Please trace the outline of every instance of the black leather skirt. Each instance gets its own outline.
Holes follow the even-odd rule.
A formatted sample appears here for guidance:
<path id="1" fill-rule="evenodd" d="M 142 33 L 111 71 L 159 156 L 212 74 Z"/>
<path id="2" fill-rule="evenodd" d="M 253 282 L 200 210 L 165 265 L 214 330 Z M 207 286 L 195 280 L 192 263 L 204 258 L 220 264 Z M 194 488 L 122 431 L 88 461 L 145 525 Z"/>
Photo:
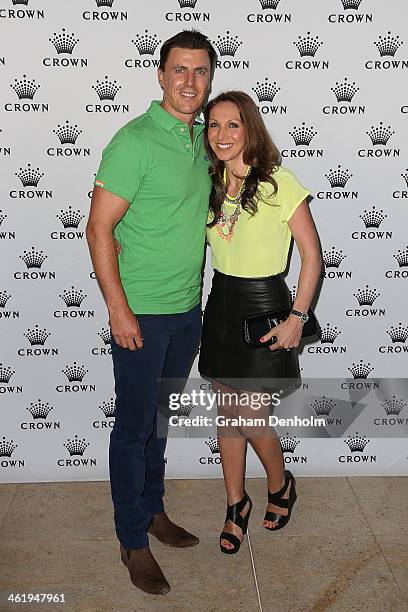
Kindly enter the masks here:
<path id="1" fill-rule="evenodd" d="M 250 348 L 243 341 L 242 326 L 244 317 L 283 308 L 290 307 L 292 303 L 290 292 L 282 274 L 261 278 L 244 278 L 225 275 L 215 270 L 211 290 L 205 309 L 200 354 L 198 368 L 201 375 L 206 378 L 220 380 L 224 382 L 240 379 L 246 379 L 241 385 L 237 383 L 230 386 L 245 388 L 276 388 L 281 386 L 277 381 L 290 378 L 295 387 L 300 379 L 298 358 L 296 349 L 287 350 L 281 349 L 270 351 L 268 347 L 262 348 Z M 248 387 L 248 379 L 259 379 L 259 385 L 252 384 Z"/>

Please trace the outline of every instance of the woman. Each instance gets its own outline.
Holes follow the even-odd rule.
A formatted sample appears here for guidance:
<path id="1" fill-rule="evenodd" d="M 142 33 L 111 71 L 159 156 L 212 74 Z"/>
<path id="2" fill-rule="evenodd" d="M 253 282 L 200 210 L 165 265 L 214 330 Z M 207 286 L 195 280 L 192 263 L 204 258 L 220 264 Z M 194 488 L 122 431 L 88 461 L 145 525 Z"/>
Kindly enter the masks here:
<path id="1" fill-rule="evenodd" d="M 300 341 L 304 319 L 313 298 L 321 269 L 321 259 L 318 239 L 306 200 L 309 192 L 301 186 L 293 174 L 280 166 L 278 150 L 271 140 L 256 105 L 247 94 L 236 90 L 219 95 L 208 104 L 205 111 L 205 142 L 211 165 L 212 190 L 210 197 L 210 213 L 207 236 L 211 248 L 214 277 L 204 316 L 199 368 L 201 375 L 210 379 L 218 397 L 229 397 L 228 401 L 219 401 L 218 410 L 225 415 L 250 414 L 240 406 L 240 398 L 249 390 L 279 387 L 282 379 L 300 380 L 296 347 Z M 247 529 L 252 503 L 244 488 L 246 443 L 250 442 L 266 470 L 268 485 L 268 504 L 263 525 L 268 530 L 279 530 L 289 521 L 293 504 L 296 499 L 295 480 L 291 472 L 284 470 L 282 450 L 276 433 L 267 427 L 261 431 L 243 426 L 218 429 L 220 451 L 227 494 L 227 517 L 219 540 L 222 552 L 232 554 L 238 551 Z M 283 277 L 292 235 L 300 253 L 301 263 L 297 294 L 291 315 L 261 338 L 266 347 L 250 348 L 243 342 L 242 321 L 248 316 L 290 307 L 293 302 Z"/>

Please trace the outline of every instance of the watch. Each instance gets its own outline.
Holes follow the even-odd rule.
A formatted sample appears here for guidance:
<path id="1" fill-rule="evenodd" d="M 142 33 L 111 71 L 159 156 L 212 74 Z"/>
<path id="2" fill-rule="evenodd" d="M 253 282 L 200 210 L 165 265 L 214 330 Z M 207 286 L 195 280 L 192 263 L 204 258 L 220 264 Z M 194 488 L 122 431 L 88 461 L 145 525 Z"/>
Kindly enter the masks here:
<path id="1" fill-rule="evenodd" d="M 309 320 L 309 316 L 308 313 L 306 313 L 293 309 L 292 309 L 290 313 L 298 317 L 299 318 L 305 323 Z"/>

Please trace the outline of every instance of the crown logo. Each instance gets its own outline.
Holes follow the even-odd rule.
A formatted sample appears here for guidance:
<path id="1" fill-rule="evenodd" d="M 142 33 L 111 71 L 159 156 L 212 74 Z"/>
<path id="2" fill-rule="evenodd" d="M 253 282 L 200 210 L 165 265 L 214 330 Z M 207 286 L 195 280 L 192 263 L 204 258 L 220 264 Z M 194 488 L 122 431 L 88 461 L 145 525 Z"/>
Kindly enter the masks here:
<path id="1" fill-rule="evenodd" d="M 333 344 L 336 339 L 341 333 L 341 332 L 336 326 L 332 327 L 331 327 L 330 323 L 327 323 L 325 327 L 320 329 L 320 335 L 321 343 L 324 343 Z"/>
<path id="2" fill-rule="evenodd" d="M 354 295 L 358 301 L 360 306 L 365 305 L 372 305 L 377 298 L 379 297 L 380 293 L 378 293 L 376 289 L 371 290 L 367 284 L 364 289 L 359 289 Z"/>
<path id="3" fill-rule="evenodd" d="M 308 56 L 314 57 L 317 51 L 324 43 L 320 41 L 318 36 L 312 37 L 310 31 L 308 31 L 305 37 L 298 36 L 298 40 L 293 43 L 297 48 L 299 52 L 301 57 Z"/>
<path id="4" fill-rule="evenodd" d="M 259 0 L 262 8 L 262 10 L 269 9 L 271 9 L 276 10 L 281 0 Z"/>
<path id="5" fill-rule="evenodd" d="M 78 366 L 75 361 L 72 366 L 65 366 L 67 367 L 61 371 L 64 373 L 68 379 L 69 382 L 82 382 L 83 378 L 88 372 L 84 366 Z"/>
<path id="6" fill-rule="evenodd" d="M 294 141 L 297 146 L 302 145 L 308 146 L 312 140 L 317 134 L 313 127 L 306 127 L 305 122 L 302 122 L 302 127 L 294 127 L 293 130 L 288 133 L 293 137 Z"/>
<path id="7" fill-rule="evenodd" d="M 95 0 L 98 7 L 112 7 L 114 0 Z"/>
<path id="8" fill-rule="evenodd" d="M 58 296 L 61 297 L 65 303 L 67 307 L 80 307 L 82 302 L 87 296 L 80 290 L 76 290 L 73 285 L 69 290 L 66 290 Z"/>
<path id="9" fill-rule="evenodd" d="M 83 456 L 84 452 L 89 445 L 84 439 L 80 440 L 76 434 L 73 440 L 68 438 L 67 443 L 62 445 L 68 450 L 70 456 Z"/>
<path id="10" fill-rule="evenodd" d="M 292 304 L 294 303 L 296 296 L 297 292 L 297 288 L 296 285 L 293 285 L 291 290 L 290 291 Z"/>
<path id="11" fill-rule="evenodd" d="M 53 38 L 48 39 L 54 46 L 58 54 L 71 54 L 76 45 L 79 41 L 74 34 L 67 34 L 65 28 L 62 28 L 62 32 L 60 34 L 54 33 Z"/>
<path id="12" fill-rule="evenodd" d="M 105 76 L 103 81 L 96 80 L 96 85 L 93 85 L 92 87 L 98 95 L 100 100 L 109 100 L 113 101 L 117 93 L 121 89 L 121 85 L 117 85 L 117 80 L 111 81 L 108 80 L 108 76 Z"/>
<path id="13" fill-rule="evenodd" d="M 22 80 L 14 79 L 14 83 L 10 85 L 11 87 L 16 93 L 19 99 L 33 99 L 35 94 L 40 87 L 40 85 L 35 84 L 35 79 L 27 80 L 27 76 L 23 75 Z"/>
<path id="14" fill-rule="evenodd" d="M 385 146 L 388 142 L 389 138 L 395 133 L 390 126 L 385 127 L 381 121 L 377 127 L 372 126 L 370 131 L 366 132 L 369 136 L 371 140 L 373 145 L 383 145 Z"/>
<path id="15" fill-rule="evenodd" d="M 0 383 L 8 383 L 13 375 L 15 374 L 15 371 L 11 369 L 11 368 L 0 363 Z"/>
<path id="16" fill-rule="evenodd" d="M 98 334 L 103 341 L 105 345 L 107 345 L 111 344 L 111 336 L 110 329 L 108 328 L 102 328 L 102 329 Z"/>
<path id="17" fill-rule="evenodd" d="M 359 7 L 362 1 L 363 0 L 341 0 L 344 8 L 345 10 L 349 9 L 353 9 L 358 10 Z"/>
<path id="18" fill-rule="evenodd" d="M 219 446 L 218 439 L 217 437 L 210 437 L 205 443 L 210 449 L 212 454 L 215 454 L 220 452 Z"/>
<path id="19" fill-rule="evenodd" d="M 324 175 L 329 181 L 332 188 L 344 188 L 349 180 L 353 175 L 349 171 L 348 169 L 344 170 L 342 169 L 340 163 L 336 169 L 330 169 L 328 173 Z"/>
<path id="20" fill-rule="evenodd" d="M 408 246 L 404 249 L 406 250 L 398 249 L 397 254 L 393 254 L 393 257 L 398 261 L 399 267 L 407 267 L 408 265 Z"/>
<path id="21" fill-rule="evenodd" d="M 28 5 L 29 0 L 12 0 L 12 4 L 15 5 Z"/>
<path id="22" fill-rule="evenodd" d="M 13 443 L 15 442 L 13 440 L 7 441 L 4 435 L 0 444 L 0 456 L 3 457 L 11 457 L 12 454 L 17 447 L 18 445 Z"/>
<path id="23" fill-rule="evenodd" d="M 41 172 L 39 168 L 33 169 L 29 163 L 28 164 L 26 169 L 21 168 L 14 174 L 21 180 L 23 187 L 37 187 L 40 179 L 45 175 Z"/>
<path id="24" fill-rule="evenodd" d="M 362 359 L 361 361 L 357 364 L 353 362 L 352 367 L 347 369 L 351 372 L 353 378 L 358 379 L 363 379 L 367 378 L 370 373 L 374 370 L 373 366 L 372 368 L 370 363 L 365 364 Z"/>
<path id="25" fill-rule="evenodd" d="M 369 440 L 365 437 L 367 436 L 359 436 L 358 432 L 357 431 L 355 436 L 349 436 L 347 440 L 343 441 L 348 445 L 351 452 L 363 452 L 365 447 L 369 442 Z"/>
<path id="26" fill-rule="evenodd" d="M 399 38 L 399 36 L 393 36 L 389 30 L 387 36 L 381 36 L 380 34 L 378 41 L 374 42 L 374 44 L 377 48 L 379 52 L 381 57 L 386 56 L 395 56 L 396 52 L 403 43 Z"/>
<path id="27" fill-rule="evenodd" d="M 401 177 L 404 178 L 405 181 L 408 188 L 408 168 L 407 170 L 406 168 L 405 173 L 401 173 Z"/>
<path id="28" fill-rule="evenodd" d="M 44 255 L 43 251 L 36 251 L 34 245 L 30 251 L 24 251 L 22 256 L 18 256 L 24 261 L 28 269 L 33 268 L 41 268 L 42 265 L 47 257 L 47 255 Z"/>
<path id="29" fill-rule="evenodd" d="M 342 83 L 336 82 L 335 86 L 330 89 L 336 96 L 338 102 L 351 102 L 355 94 L 359 91 L 359 87 L 357 87 L 355 82 L 349 82 L 346 76 Z"/>
<path id="30" fill-rule="evenodd" d="M 359 216 L 364 222 L 366 228 L 378 228 L 382 222 L 387 216 L 384 212 L 383 210 L 376 211 L 374 204 L 370 211 L 364 210 L 363 214 L 359 215 Z"/>
<path id="31" fill-rule="evenodd" d="M 161 42 L 158 38 L 156 34 L 152 35 L 148 35 L 148 31 L 146 28 L 144 35 L 136 35 L 135 39 L 131 42 L 136 46 L 138 50 L 140 55 L 154 55 L 157 47 Z"/>
<path id="32" fill-rule="evenodd" d="M 0 210 L 0 227 L 2 223 L 7 217 L 7 214 L 3 214 L 3 212 L 4 211 Z"/>
<path id="33" fill-rule="evenodd" d="M 213 41 L 217 47 L 219 51 L 221 56 L 234 56 L 239 47 L 243 44 L 239 41 L 238 36 L 232 37 L 229 31 L 227 31 L 225 36 L 218 35 L 217 41 Z"/>
<path id="34" fill-rule="evenodd" d="M 114 418 L 115 416 L 115 400 L 116 399 L 112 398 L 108 401 L 104 401 L 99 407 L 105 415 L 106 418 Z"/>
<path id="35" fill-rule="evenodd" d="M 266 101 L 272 102 L 275 96 L 280 90 L 281 88 L 277 86 L 276 82 L 270 84 L 268 77 L 266 77 L 264 83 L 257 82 L 257 86 L 251 89 L 256 93 L 258 98 L 259 102 L 268 102 Z"/>
<path id="36" fill-rule="evenodd" d="M 44 404 L 40 399 L 35 403 L 31 403 L 27 410 L 30 412 L 34 419 L 46 419 L 50 411 L 54 408 L 50 406 L 48 402 Z"/>
<path id="37" fill-rule="evenodd" d="M 318 416 L 325 415 L 323 416 L 328 416 L 332 410 L 336 405 L 335 401 L 326 397 L 327 396 L 323 396 L 319 399 L 317 399 L 313 402 L 310 405 Z"/>
<path id="38" fill-rule="evenodd" d="M 338 251 L 333 246 L 330 251 L 323 251 L 323 259 L 326 267 L 328 268 L 333 267 L 338 268 L 343 260 L 346 258 L 346 254 L 344 254 L 342 250 Z"/>
<path id="39" fill-rule="evenodd" d="M 45 329 L 41 330 L 37 324 L 34 329 L 28 329 L 26 333 L 23 334 L 29 341 L 31 345 L 44 345 L 46 341 L 51 334 Z"/>
<path id="40" fill-rule="evenodd" d="M 197 0 L 178 0 L 178 1 L 180 8 L 190 8 L 194 9 L 197 3 Z"/>
<path id="41" fill-rule="evenodd" d="M 56 216 L 62 223 L 65 228 L 78 228 L 80 221 L 85 217 L 80 210 L 74 211 L 70 204 L 67 210 L 62 210 Z"/>
<path id="42" fill-rule="evenodd" d="M 175 410 L 175 415 L 179 417 L 188 417 L 191 413 L 195 405 L 191 404 L 186 404 L 188 405 L 180 405 L 176 412 Z"/>
<path id="43" fill-rule="evenodd" d="M 70 125 L 67 119 L 63 125 L 58 124 L 57 129 L 53 130 L 53 133 L 56 134 L 62 144 L 70 144 L 74 145 L 78 137 L 82 132 L 82 130 L 79 130 L 77 125 Z"/>
<path id="44" fill-rule="evenodd" d="M 400 322 L 397 327 L 393 326 L 391 326 L 390 330 L 387 330 L 387 333 L 390 337 L 393 343 L 405 343 L 408 337 L 408 326 L 403 326 L 401 322 Z"/>
<path id="45" fill-rule="evenodd" d="M 392 398 L 387 398 L 382 402 L 380 404 L 387 414 L 389 416 L 393 415 L 398 416 L 402 410 L 407 404 L 404 400 L 400 399 L 393 395 Z"/>
<path id="46" fill-rule="evenodd" d="M 288 432 L 287 431 L 286 436 L 279 436 L 280 443 L 282 450 L 282 452 L 288 452 L 293 453 L 298 445 L 300 444 L 300 440 L 297 439 L 296 436 L 289 436 Z"/>
<path id="47" fill-rule="evenodd" d="M 0 307 L 3 308 L 6 306 L 8 300 L 10 299 L 11 295 L 5 291 L 0 291 Z"/>

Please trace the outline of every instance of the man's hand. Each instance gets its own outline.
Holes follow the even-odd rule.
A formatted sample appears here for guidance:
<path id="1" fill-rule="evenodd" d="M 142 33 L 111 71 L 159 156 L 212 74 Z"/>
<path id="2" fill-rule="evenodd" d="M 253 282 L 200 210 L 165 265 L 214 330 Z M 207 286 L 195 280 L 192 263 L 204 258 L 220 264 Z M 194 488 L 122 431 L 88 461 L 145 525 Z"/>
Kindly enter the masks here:
<path id="1" fill-rule="evenodd" d="M 128 308 L 110 314 L 109 322 L 110 322 L 112 336 L 117 344 L 123 348 L 127 348 L 133 351 L 143 348 L 143 340 L 137 318 L 131 310 Z"/>

